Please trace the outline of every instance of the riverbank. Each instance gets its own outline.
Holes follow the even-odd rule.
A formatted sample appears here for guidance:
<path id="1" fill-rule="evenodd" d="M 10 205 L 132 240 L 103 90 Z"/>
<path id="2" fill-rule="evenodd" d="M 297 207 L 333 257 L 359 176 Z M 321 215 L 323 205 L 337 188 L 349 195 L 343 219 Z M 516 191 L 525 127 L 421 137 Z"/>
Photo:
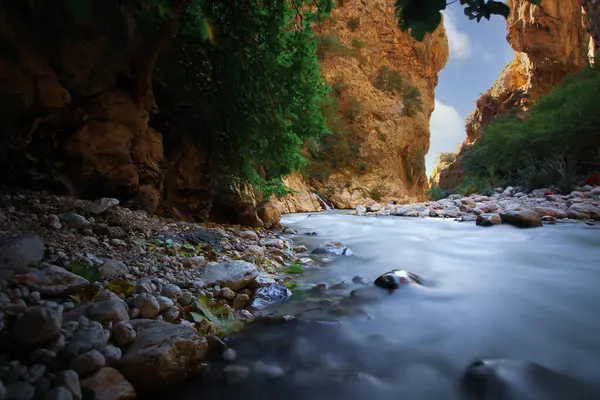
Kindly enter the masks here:
<path id="1" fill-rule="evenodd" d="M 548 189 L 535 189 L 531 193 L 517 192 L 512 187 L 498 189 L 490 196 L 475 194 L 464 196 L 453 194 L 441 200 L 405 205 L 389 204 L 385 206 L 374 202 L 359 206 L 350 214 L 360 216 L 388 216 L 453 218 L 459 221 L 476 221 L 477 225 L 484 226 L 489 226 L 506 223 L 522 227 L 535 227 L 540 226 L 544 223 L 551 224 L 560 221 L 566 222 L 585 221 L 591 224 L 600 219 L 600 187 L 585 186 L 567 195 L 554 194 Z"/>
<path id="2" fill-rule="evenodd" d="M 312 261 L 305 246 L 295 246 L 289 239 L 290 230 L 272 230 L 170 221 L 151 217 L 143 212 L 120 207 L 116 199 L 102 199 L 92 202 L 36 193 L 0 193 L 0 398 L 34 399 L 46 394 L 52 399 L 75 399 L 90 398 L 106 400 L 135 398 L 136 392 L 167 387 L 183 380 L 202 369 L 205 356 L 212 346 L 222 346 L 221 338 L 237 330 L 258 317 L 265 306 L 289 297 L 293 284 L 286 272 Z"/>

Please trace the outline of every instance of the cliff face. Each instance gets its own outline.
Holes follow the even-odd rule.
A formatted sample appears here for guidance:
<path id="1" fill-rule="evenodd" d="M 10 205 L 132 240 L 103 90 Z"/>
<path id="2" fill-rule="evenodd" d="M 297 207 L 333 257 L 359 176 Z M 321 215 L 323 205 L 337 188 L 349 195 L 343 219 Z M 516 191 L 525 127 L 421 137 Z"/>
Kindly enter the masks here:
<path id="1" fill-rule="evenodd" d="M 550 92 L 566 75 L 580 70 L 587 64 L 590 39 L 587 29 L 589 24 L 583 15 L 579 0 L 560 1 L 556 0 L 544 0 L 543 4 L 544 10 L 524 0 L 510 0 L 506 3 L 512 8 L 507 23 L 507 40 L 515 52 L 515 58 L 506 66 L 493 86 L 476 101 L 476 110 L 466 119 L 466 138 L 456 157 L 456 161 L 441 168 L 436 168 L 430 180 L 431 185 L 447 189 L 454 188 L 464 175 L 462 161 L 463 154 L 480 136 L 485 125 L 498 115 L 503 115 L 516 108 L 524 110 L 541 96 Z M 517 117 L 526 118 L 526 113 L 517 112 Z"/>
<path id="2" fill-rule="evenodd" d="M 448 57 L 448 43 L 442 26 L 422 42 L 418 42 L 398 29 L 394 16 L 394 0 L 382 0 L 366 3 L 360 0 L 349 0 L 334 10 L 331 20 L 316 28 L 316 33 L 322 37 L 336 36 L 349 49 L 353 49 L 354 55 L 329 55 L 323 58 L 321 66 L 324 77 L 333 86 L 341 81 L 346 88 L 343 95 L 343 99 L 356 98 L 364 109 L 361 116 L 350 122 L 352 140 L 358 148 L 351 160 L 342 160 L 351 166 L 327 166 L 334 171 L 325 182 L 311 182 L 321 195 L 325 196 L 338 208 L 352 208 L 369 200 L 410 202 L 422 199 L 426 185 L 424 157 L 429 147 L 429 121 L 434 105 L 434 89 L 437 83 L 437 74 L 443 68 Z M 381 91 L 373 85 L 378 69 L 384 65 L 401 73 L 405 84 L 410 84 L 421 91 L 422 110 L 413 116 L 404 116 L 402 95 Z"/>

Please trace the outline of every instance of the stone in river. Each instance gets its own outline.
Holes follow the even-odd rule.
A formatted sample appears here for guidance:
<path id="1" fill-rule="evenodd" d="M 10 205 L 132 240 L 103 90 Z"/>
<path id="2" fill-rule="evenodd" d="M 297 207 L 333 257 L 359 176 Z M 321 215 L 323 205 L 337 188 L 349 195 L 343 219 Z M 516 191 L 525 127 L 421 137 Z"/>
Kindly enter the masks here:
<path id="1" fill-rule="evenodd" d="M 538 227 L 542 226 L 542 222 L 540 217 L 535 211 L 529 210 L 507 210 L 500 213 L 501 218 L 503 223 L 509 224 L 521 228 Z"/>
<path id="2" fill-rule="evenodd" d="M 487 227 L 499 224 L 503 223 L 502 222 L 502 220 L 499 214 L 495 213 L 485 213 L 477 216 L 476 221 L 476 225 L 478 226 L 482 226 Z"/>
<path id="3" fill-rule="evenodd" d="M 401 285 L 412 284 L 422 284 L 421 280 L 416 274 L 402 270 L 398 269 L 394 269 L 382 275 L 375 280 L 375 285 L 386 289 L 398 289 Z"/>
<path id="4" fill-rule="evenodd" d="M 256 290 L 255 296 L 252 302 L 251 306 L 256 309 L 261 309 L 269 305 L 283 300 L 291 296 L 292 294 L 290 290 L 283 286 L 278 284 L 272 284 L 270 285 L 261 287 Z"/>
<path id="5" fill-rule="evenodd" d="M 258 273 L 258 269 L 255 264 L 240 260 L 231 260 L 221 263 L 208 265 L 200 270 L 200 275 L 199 279 L 205 282 L 207 286 L 218 284 L 222 287 L 228 287 L 235 291 L 240 290 L 255 280 Z"/>
<path id="6" fill-rule="evenodd" d="M 339 241 L 327 241 L 329 242 L 324 242 L 320 244 L 317 248 L 312 251 L 313 254 L 333 255 L 340 256 L 350 256 L 354 254 L 354 253 Z"/>

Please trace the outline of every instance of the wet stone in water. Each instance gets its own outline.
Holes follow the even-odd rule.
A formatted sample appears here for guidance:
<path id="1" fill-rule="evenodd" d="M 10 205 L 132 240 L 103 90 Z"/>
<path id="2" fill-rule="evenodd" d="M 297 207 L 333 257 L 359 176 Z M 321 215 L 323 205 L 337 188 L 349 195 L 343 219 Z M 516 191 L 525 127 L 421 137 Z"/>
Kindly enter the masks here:
<path id="1" fill-rule="evenodd" d="M 421 280 L 416 274 L 399 269 L 395 269 L 382 275 L 375 280 L 375 285 L 386 289 L 398 289 L 400 286 L 408 284 L 422 284 Z"/>

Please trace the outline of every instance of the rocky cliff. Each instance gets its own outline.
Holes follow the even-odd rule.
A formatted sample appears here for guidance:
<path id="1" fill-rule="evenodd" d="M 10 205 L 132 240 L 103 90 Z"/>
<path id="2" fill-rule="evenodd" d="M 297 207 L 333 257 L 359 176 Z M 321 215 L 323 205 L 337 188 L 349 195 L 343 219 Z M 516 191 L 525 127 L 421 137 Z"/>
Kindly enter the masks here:
<path id="1" fill-rule="evenodd" d="M 522 119 L 528 116 L 523 111 L 540 97 L 548 93 L 568 74 L 581 70 L 588 62 L 590 39 L 588 32 L 589 24 L 584 16 L 580 2 L 576 0 L 561 2 L 554 0 L 544 0 L 543 9 L 525 0 L 510 0 L 506 3 L 512 8 L 507 23 L 507 40 L 516 53 L 514 59 L 505 67 L 500 76 L 490 89 L 482 94 L 476 103 L 476 108 L 466 121 L 466 138 L 456 157 L 456 161 L 442 168 L 436 168 L 430 180 L 431 185 L 451 189 L 462 179 L 464 172 L 461 160 L 464 153 L 480 136 L 485 125 L 498 115 L 504 115 L 512 110 Z"/>
<path id="2" fill-rule="evenodd" d="M 330 20 L 317 27 L 315 32 L 322 38 L 332 41 L 338 38 L 345 51 L 324 55 L 321 63 L 322 73 L 331 86 L 344 93 L 338 95 L 338 103 L 348 108 L 349 99 L 359 104 L 361 110 L 348 121 L 348 137 L 354 152 L 341 154 L 341 146 L 333 146 L 327 151 L 340 153 L 335 162 L 325 161 L 322 168 L 332 170 L 327 179 L 310 181 L 320 194 L 328 199 L 338 208 L 352 208 L 369 200 L 411 202 L 422 199 L 426 185 L 424 157 L 429 147 L 429 120 L 434 107 L 434 89 L 437 83 L 437 74 L 443 68 L 448 57 L 448 43 L 442 26 L 422 42 L 418 42 L 398 29 L 394 16 L 394 0 L 382 0 L 366 3 L 360 0 L 348 0 L 335 9 Z M 373 85 L 381 67 L 387 67 L 391 70 L 399 71 L 405 84 L 418 88 L 421 94 L 422 109 L 410 116 L 406 115 L 402 94 L 383 91 Z"/>

